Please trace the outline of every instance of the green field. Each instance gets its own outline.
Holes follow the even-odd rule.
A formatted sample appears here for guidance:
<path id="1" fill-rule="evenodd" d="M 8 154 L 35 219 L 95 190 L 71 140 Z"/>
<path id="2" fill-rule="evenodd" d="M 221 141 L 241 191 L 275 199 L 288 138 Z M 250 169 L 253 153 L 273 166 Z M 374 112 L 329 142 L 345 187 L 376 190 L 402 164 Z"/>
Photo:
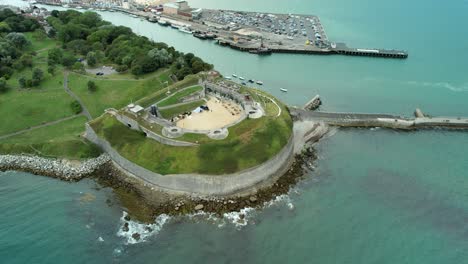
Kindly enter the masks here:
<path id="1" fill-rule="evenodd" d="M 93 117 L 97 117 L 104 113 L 104 110 L 108 108 L 114 108 L 119 109 L 143 97 L 161 90 L 166 85 L 160 80 L 166 78 L 167 74 L 167 71 L 161 71 L 149 75 L 144 78 L 136 80 L 114 78 L 118 75 L 112 75 L 112 77 L 102 78 L 90 75 L 86 75 L 74 73 L 69 73 L 69 88 L 82 99 L 84 103 Z M 97 86 L 97 91 L 93 92 L 88 91 L 87 84 L 90 80 L 95 82 Z"/>
<path id="2" fill-rule="evenodd" d="M 33 154 L 48 157 L 62 157 L 72 159 L 78 159 L 98 156 L 100 152 L 95 145 L 80 137 L 80 134 L 84 132 L 84 123 L 86 122 L 86 118 L 82 116 L 77 116 L 75 118 L 61 122 L 61 123 L 37 129 L 15 136 L 0 140 L 0 154 Z"/>
<path id="3" fill-rule="evenodd" d="M 181 99 L 195 93 L 200 91 L 203 90 L 203 87 L 198 85 L 196 86 L 187 88 L 172 95 L 157 104 L 159 107 L 163 107 L 175 104 L 181 103 Z"/>
<path id="4" fill-rule="evenodd" d="M 192 75 L 185 77 L 185 79 L 169 86 L 154 93 L 142 98 L 135 102 L 138 104 L 144 107 L 148 107 L 153 104 L 167 97 L 167 92 L 169 91 L 173 93 L 181 89 L 191 86 L 195 85 L 198 83 L 199 77 L 198 75 Z"/>
<path id="5" fill-rule="evenodd" d="M 170 108 L 161 110 L 160 111 L 161 114 L 164 118 L 169 119 L 183 113 L 188 112 L 189 112 L 206 103 L 205 100 L 199 100 L 197 101 L 196 101 Z"/>

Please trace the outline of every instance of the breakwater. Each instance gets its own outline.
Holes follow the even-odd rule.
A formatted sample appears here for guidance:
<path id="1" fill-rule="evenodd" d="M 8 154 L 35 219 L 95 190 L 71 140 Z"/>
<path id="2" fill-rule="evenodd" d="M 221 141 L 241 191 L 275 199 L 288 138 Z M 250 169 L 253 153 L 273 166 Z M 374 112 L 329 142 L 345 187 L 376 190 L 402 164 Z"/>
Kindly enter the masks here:
<path id="1" fill-rule="evenodd" d="M 413 130 L 420 129 L 440 128 L 463 129 L 468 129 L 468 118 L 456 117 L 431 117 L 419 114 L 418 117 L 413 118 L 409 118 L 401 116 L 385 114 L 344 113 L 317 112 L 294 108 L 292 108 L 291 113 L 297 120 L 320 121 L 327 123 L 329 125 L 345 127 L 379 127 L 395 129 Z M 417 111 L 417 113 L 421 113 L 421 111 Z"/>
<path id="2" fill-rule="evenodd" d="M 71 161 L 63 159 L 59 159 L 45 158 L 36 156 L 16 155 L 0 155 L 0 171 L 17 170 L 61 179 L 67 181 L 77 181 L 92 174 L 92 173 L 111 160 L 108 154 L 103 154 L 98 157 L 84 161 Z"/>

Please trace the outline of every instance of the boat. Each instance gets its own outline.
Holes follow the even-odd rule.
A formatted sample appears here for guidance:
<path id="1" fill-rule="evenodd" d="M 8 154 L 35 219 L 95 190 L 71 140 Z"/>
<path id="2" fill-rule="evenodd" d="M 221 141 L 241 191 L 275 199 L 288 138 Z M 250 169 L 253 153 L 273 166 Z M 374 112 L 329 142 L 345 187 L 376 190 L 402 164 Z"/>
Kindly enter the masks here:
<path id="1" fill-rule="evenodd" d="M 155 17 L 151 17 L 147 19 L 149 20 L 147 21 L 154 23 L 158 22 L 157 18 Z"/>
<path id="2" fill-rule="evenodd" d="M 197 32 L 193 33 L 193 36 L 200 39 L 207 39 L 207 38 L 206 34 Z"/>
<path id="3" fill-rule="evenodd" d="M 227 76 L 226 75 L 225 79 L 230 80 L 231 80 L 231 77 Z"/>
<path id="4" fill-rule="evenodd" d="M 170 26 L 175 29 L 179 29 L 181 27 L 175 24 L 171 24 Z"/>
<path id="5" fill-rule="evenodd" d="M 249 50 L 249 53 L 261 55 L 268 55 L 272 54 L 272 50 L 268 48 L 262 47 L 260 47 L 260 48 L 252 50 Z"/>
<path id="6" fill-rule="evenodd" d="M 237 78 L 238 76 L 236 74 L 232 74 L 232 77 Z"/>
<path id="7" fill-rule="evenodd" d="M 287 39 L 290 40 L 294 40 L 294 38 L 290 36 L 288 36 Z"/>
<path id="8" fill-rule="evenodd" d="M 284 92 L 288 92 L 288 90 L 284 88 L 280 88 L 281 91 Z"/>
<path id="9" fill-rule="evenodd" d="M 245 82 L 240 83 L 245 86 L 248 84 Z"/>
<path id="10" fill-rule="evenodd" d="M 243 81 L 244 80 L 246 79 L 242 77 L 239 77 L 239 79 Z"/>
<path id="11" fill-rule="evenodd" d="M 213 33 L 209 32 L 205 34 L 207 39 L 214 39 L 218 36 Z"/>
<path id="12" fill-rule="evenodd" d="M 190 28 L 186 27 L 183 27 L 179 28 L 179 32 L 180 31 L 184 33 L 192 34 L 192 30 L 191 32 Z"/>
<path id="13" fill-rule="evenodd" d="M 255 82 L 259 85 L 263 85 L 263 82 L 261 81 L 257 81 Z"/>
<path id="14" fill-rule="evenodd" d="M 249 79 L 248 82 L 250 83 L 254 83 L 255 81 L 256 80 Z"/>
<path id="15" fill-rule="evenodd" d="M 158 23 L 159 25 L 163 26 L 167 26 L 170 24 L 168 22 L 163 20 L 159 20 Z"/>

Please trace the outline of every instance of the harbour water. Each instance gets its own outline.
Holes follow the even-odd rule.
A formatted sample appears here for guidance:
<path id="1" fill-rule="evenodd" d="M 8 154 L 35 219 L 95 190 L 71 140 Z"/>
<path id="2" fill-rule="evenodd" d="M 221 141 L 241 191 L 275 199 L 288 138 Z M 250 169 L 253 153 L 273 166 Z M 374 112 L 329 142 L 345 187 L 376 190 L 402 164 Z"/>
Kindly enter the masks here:
<path id="1" fill-rule="evenodd" d="M 339 131 L 317 145 L 319 160 L 315 163 L 316 169 L 289 194 L 261 211 L 248 211 L 246 225 L 232 224 L 237 215 L 228 215 L 222 219 L 198 216 L 175 219 L 158 218 L 143 242 L 136 243 L 118 233 L 124 210 L 110 189 L 100 188 L 91 179 L 73 184 L 17 172 L 0 173 L 0 255 L 2 263 L 61 263 L 65 259 L 70 263 L 177 263 L 181 262 L 206 263 L 468 263 L 468 133 L 442 130 L 411 132 L 401 132 L 379 129 L 348 129 Z M 343 41 L 354 47 L 407 49 L 410 54 L 408 60 L 391 60 L 374 58 L 275 54 L 267 57 L 260 57 L 227 49 L 180 32 L 118 13 L 102 12 L 103 18 L 116 24 L 128 26 L 137 32 L 186 52 L 192 52 L 213 64 L 223 73 L 261 80 L 266 84 L 262 87 L 291 105 L 302 105 L 318 92 L 324 100 L 323 109 L 329 111 L 373 112 L 411 115 L 416 106 L 433 115 L 468 116 L 468 61 L 465 54 L 468 43 L 467 1 L 386 1 L 300 0 L 276 2 L 268 1 L 191 0 L 190 5 L 202 7 L 289 13 L 305 13 L 319 15 L 330 40 Z M 4 3 L 22 4 L 20 0 L 0 0 Z M 135 222 L 133 229 L 146 230 Z M 289 93 L 282 93 L 278 88 L 287 88 Z"/>

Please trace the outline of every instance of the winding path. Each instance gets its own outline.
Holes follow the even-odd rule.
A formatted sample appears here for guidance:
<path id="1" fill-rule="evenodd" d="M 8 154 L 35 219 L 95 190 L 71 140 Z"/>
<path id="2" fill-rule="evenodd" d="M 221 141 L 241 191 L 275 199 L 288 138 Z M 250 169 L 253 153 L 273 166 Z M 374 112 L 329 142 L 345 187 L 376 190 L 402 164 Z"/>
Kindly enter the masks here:
<path id="1" fill-rule="evenodd" d="M 0 140 L 1 140 L 15 136 L 34 130 L 57 124 L 77 117 L 81 115 L 85 116 L 88 120 L 88 121 L 92 120 L 92 117 L 86 107 L 78 96 L 75 95 L 68 87 L 68 72 L 64 72 L 64 79 L 63 83 L 64 89 L 66 92 L 68 94 L 77 101 L 78 101 L 82 108 L 82 112 L 79 114 L 70 116 L 53 121 L 47 122 L 40 125 L 33 126 L 25 129 L 8 134 L 0 136 Z"/>
<path id="2" fill-rule="evenodd" d="M 90 114 L 88 110 L 80 98 L 71 91 L 68 86 L 68 72 L 64 72 L 64 80 L 63 84 L 64 86 L 64 90 L 80 104 L 82 108 L 82 114 L 90 121 L 92 120 L 92 116 Z"/>

